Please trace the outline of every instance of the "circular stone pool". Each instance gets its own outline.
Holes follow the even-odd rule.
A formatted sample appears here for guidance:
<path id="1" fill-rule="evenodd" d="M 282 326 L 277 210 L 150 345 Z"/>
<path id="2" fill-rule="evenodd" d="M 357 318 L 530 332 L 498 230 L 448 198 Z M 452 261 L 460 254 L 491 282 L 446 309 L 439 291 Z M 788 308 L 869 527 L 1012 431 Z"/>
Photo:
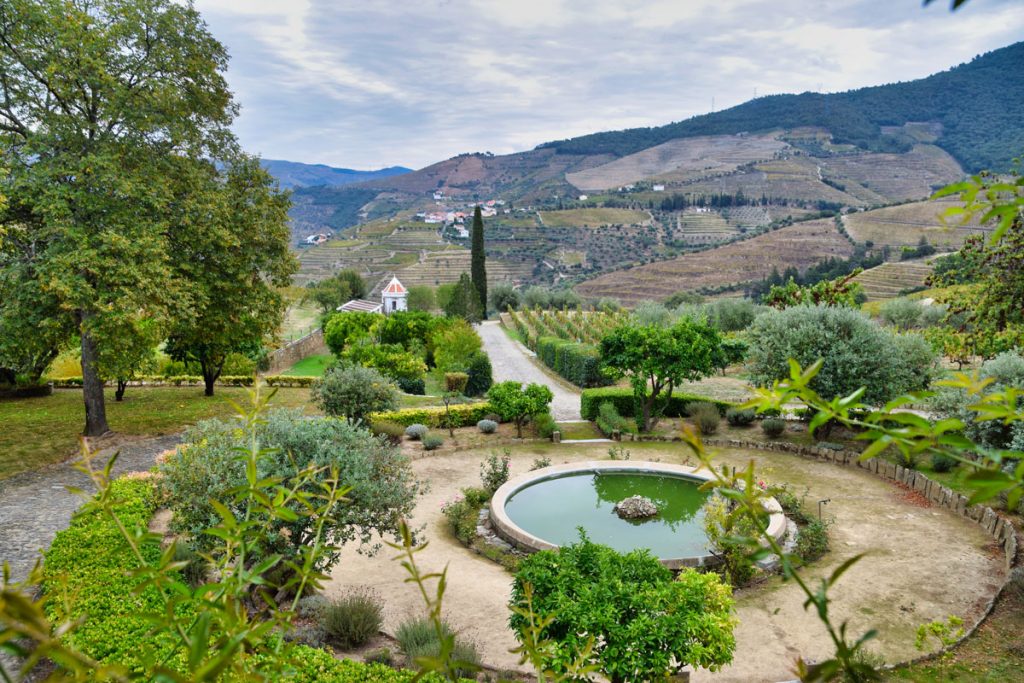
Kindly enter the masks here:
<path id="1" fill-rule="evenodd" d="M 578 540 L 581 527 L 591 541 L 609 546 L 621 552 L 647 548 L 668 567 L 699 566 L 712 560 L 703 527 L 703 504 L 709 494 L 697 489 L 709 477 L 689 467 L 650 462 L 588 462 L 542 468 L 508 481 L 493 496 L 490 507 L 491 523 L 498 535 L 526 551 L 549 549 Z M 654 501 L 659 511 L 656 516 L 641 520 L 623 520 L 613 510 L 616 503 L 636 494 Z M 769 507 L 771 518 L 769 531 L 779 537 L 785 530 L 785 519 L 780 510 Z"/>

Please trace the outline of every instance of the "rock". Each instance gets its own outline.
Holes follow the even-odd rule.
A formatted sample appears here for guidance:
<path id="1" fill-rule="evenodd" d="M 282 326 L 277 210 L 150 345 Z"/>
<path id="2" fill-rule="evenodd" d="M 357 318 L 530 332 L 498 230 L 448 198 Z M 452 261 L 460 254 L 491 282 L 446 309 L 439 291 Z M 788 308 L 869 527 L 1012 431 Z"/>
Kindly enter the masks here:
<path id="1" fill-rule="evenodd" d="M 649 518 L 657 515 L 659 511 L 655 503 L 648 498 L 637 495 L 625 499 L 619 502 L 614 506 L 613 510 L 620 518 L 629 520 Z"/>

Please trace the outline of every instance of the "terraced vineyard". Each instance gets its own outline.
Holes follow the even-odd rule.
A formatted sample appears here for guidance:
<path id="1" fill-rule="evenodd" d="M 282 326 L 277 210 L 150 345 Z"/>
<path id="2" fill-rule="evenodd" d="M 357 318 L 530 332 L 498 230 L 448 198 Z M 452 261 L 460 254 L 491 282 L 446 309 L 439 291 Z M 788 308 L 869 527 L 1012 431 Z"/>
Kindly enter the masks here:
<path id="1" fill-rule="evenodd" d="M 916 202 L 864 212 L 849 213 L 845 218 L 846 229 L 857 242 L 871 241 L 878 246 L 916 246 L 923 236 L 932 245 L 943 249 L 956 250 L 969 235 L 980 232 L 987 232 L 990 228 L 980 226 L 976 221 L 962 226 L 954 216 L 943 223 L 942 214 L 948 208 L 959 204 L 953 199 Z"/>
<path id="2" fill-rule="evenodd" d="M 853 245 L 838 232 L 832 218 L 803 222 L 706 251 L 682 256 L 674 259 L 608 273 L 577 285 L 576 290 L 584 297 L 612 297 L 630 306 L 645 300 L 662 300 L 679 291 L 705 291 L 740 285 L 768 277 L 774 267 L 781 272 L 791 266 L 802 270 L 811 265 L 832 257 L 849 257 L 853 252 Z"/>
<path id="3" fill-rule="evenodd" d="M 649 223 L 651 218 L 646 212 L 629 209 L 609 208 L 582 208 L 553 211 L 542 211 L 538 214 L 543 225 L 550 227 L 595 227 L 609 225 L 635 225 Z"/>
<path id="4" fill-rule="evenodd" d="M 724 219 L 720 214 L 709 211 L 689 210 L 677 214 L 677 237 L 690 244 L 700 244 L 726 241 L 740 235 L 739 230 Z"/>
<path id="5" fill-rule="evenodd" d="M 916 261 L 888 262 L 865 271 L 852 280 L 861 284 L 869 300 L 883 300 L 897 297 L 908 290 L 916 289 L 925 286 L 926 279 L 931 273 L 933 269 L 929 262 L 925 260 L 914 260 Z"/>

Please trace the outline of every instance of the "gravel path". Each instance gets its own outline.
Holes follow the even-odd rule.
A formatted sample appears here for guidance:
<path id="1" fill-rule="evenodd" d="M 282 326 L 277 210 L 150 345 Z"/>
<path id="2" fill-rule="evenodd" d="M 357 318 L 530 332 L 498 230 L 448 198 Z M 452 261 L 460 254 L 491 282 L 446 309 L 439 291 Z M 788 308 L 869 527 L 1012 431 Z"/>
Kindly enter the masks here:
<path id="1" fill-rule="evenodd" d="M 533 353 L 508 336 L 496 320 L 480 323 L 478 330 L 491 361 L 494 382 L 514 380 L 524 383 L 535 383 L 547 385 L 554 394 L 551 410 L 553 417 L 560 421 L 580 420 L 580 391 L 569 384 L 556 378 L 541 368 Z"/>
<path id="2" fill-rule="evenodd" d="M 82 499 L 66 489 L 70 486 L 80 488 L 90 493 L 93 489 L 92 484 L 86 475 L 75 470 L 69 462 L 37 471 L 24 473 L 0 482 L 0 561 L 7 561 L 11 567 L 13 580 L 21 580 L 26 577 L 42 551 L 48 548 L 57 532 L 67 527 L 73 513 L 82 503 Z M 134 471 L 146 471 L 152 467 L 158 454 L 177 445 L 182 437 L 179 433 L 125 443 L 102 451 L 98 462 L 105 462 L 113 452 L 119 450 L 120 454 L 114 470 L 118 475 Z"/>

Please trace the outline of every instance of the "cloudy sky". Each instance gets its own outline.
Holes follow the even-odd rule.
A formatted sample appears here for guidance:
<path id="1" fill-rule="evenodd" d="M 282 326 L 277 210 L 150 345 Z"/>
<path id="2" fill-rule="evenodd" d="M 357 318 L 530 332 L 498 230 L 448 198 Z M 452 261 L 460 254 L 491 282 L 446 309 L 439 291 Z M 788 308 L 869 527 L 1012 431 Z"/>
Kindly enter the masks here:
<path id="1" fill-rule="evenodd" d="M 923 8 L 918 0 L 390 0 L 199 0 L 195 3 L 232 56 L 228 78 L 243 109 L 235 128 L 246 148 L 265 157 L 362 169 L 402 165 L 418 168 L 463 152 L 490 151 L 498 154 L 529 149 L 542 142 L 604 130 L 663 124 L 739 103 L 758 95 L 815 90 L 834 91 L 922 77 L 1024 38 L 1024 11 L 1019 0 L 975 0 L 951 15 L 948 0 Z"/>

